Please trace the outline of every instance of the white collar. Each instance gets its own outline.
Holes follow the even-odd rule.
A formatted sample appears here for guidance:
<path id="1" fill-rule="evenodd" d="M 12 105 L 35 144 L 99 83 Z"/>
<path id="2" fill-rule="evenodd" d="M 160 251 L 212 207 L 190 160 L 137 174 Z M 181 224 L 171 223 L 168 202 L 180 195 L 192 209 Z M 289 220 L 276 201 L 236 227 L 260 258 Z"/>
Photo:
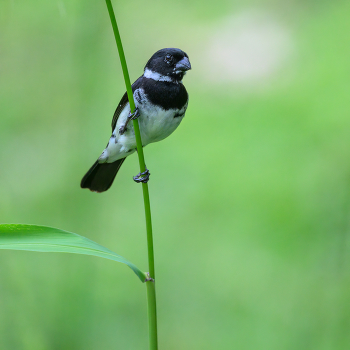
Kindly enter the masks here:
<path id="1" fill-rule="evenodd" d="M 156 81 L 163 81 L 177 83 L 177 81 L 172 78 L 171 77 L 162 75 L 147 68 L 146 68 L 143 75 L 144 77 L 155 80 Z"/>

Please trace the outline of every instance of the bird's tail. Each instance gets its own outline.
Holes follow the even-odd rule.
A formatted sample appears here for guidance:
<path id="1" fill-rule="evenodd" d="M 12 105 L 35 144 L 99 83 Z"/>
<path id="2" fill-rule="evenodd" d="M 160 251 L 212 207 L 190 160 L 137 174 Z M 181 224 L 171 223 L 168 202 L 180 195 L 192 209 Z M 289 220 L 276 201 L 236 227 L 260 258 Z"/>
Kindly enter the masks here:
<path id="1" fill-rule="evenodd" d="M 87 188 L 95 192 L 103 192 L 109 189 L 113 182 L 116 175 L 125 159 L 126 158 L 122 158 L 112 163 L 98 163 L 97 160 L 85 175 L 81 181 L 81 188 Z"/>

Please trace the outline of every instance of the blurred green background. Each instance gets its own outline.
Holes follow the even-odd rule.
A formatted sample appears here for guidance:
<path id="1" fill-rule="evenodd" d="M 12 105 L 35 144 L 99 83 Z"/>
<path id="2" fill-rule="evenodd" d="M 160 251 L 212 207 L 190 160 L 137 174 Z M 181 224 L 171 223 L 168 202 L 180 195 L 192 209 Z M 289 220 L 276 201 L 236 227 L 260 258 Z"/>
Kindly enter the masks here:
<path id="1" fill-rule="evenodd" d="M 183 80 L 190 96 L 189 108 L 179 129 L 165 141 L 145 147 L 145 157 L 151 173 L 150 190 L 154 226 L 160 350 L 211 350 L 350 349 L 350 275 L 349 271 L 350 197 L 350 86 L 350 1 L 274 1 L 170 1 L 113 1 L 132 81 L 141 75 L 145 63 L 156 50 L 166 47 L 179 47 L 188 53 L 193 68 Z M 113 250 L 146 271 L 146 243 L 141 188 L 131 180 L 138 171 L 138 158 L 134 154 L 124 164 L 111 190 L 101 195 L 79 188 L 81 178 L 99 155 L 109 138 L 112 115 L 125 89 L 113 35 L 104 1 L 27 1 L 3 0 L 0 4 L 0 217 L 2 223 L 27 223 L 53 226 L 83 235 Z M 98 258 L 66 254 L 0 251 L 0 347 L 5 350 L 100 349 L 147 349 L 146 288 L 126 266 Z"/>

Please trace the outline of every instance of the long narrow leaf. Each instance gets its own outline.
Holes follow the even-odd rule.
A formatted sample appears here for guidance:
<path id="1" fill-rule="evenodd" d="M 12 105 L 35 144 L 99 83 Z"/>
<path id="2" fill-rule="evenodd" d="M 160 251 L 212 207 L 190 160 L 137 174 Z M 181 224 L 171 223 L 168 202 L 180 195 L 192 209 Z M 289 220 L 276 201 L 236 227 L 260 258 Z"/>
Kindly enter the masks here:
<path id="1" fill-rule="evenodd" d="M 97 256 L 126 264 L 132 269 L 143 283 L 146 277 L 144 273 L 134 265 L 119 255 L 108 249 L 80 235 L 55 228 L 43 226 L 20 224 L 0 224 L 0 249 L 22 250 L 44 252 L 60 252 L 81 254 Z"/>

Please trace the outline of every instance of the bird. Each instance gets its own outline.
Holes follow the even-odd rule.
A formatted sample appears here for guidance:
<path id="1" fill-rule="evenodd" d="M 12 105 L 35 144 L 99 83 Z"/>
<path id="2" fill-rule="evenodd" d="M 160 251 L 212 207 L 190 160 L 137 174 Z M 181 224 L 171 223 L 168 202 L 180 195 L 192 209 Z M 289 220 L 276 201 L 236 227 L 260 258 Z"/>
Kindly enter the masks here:
<path id="1" fill-rule="evenodd" d="M 188 56 L 185 52 L 177 48 L 164 48 L 153 54 L 144 67 L 144 73 L 132 85 L 132 89 L 135 106 L 135 110 L 131 112 L 127 92 L 123 96 L 115 111 L 112 121 L 112 134 L 106 147 L 100 156 L 87 172 L 81 181 L 81 188 L 87 188 L 94 192 L 100 193 L 109 190 L 121 166 L 127 157 L 136 151 L 136 142 L 134 128 L 131 120 L 138 118 L 141 137 L 143 147 L 151 143 L 161 141 L 174 132 L 184 118 L 188 103 L 188 94 L 182 82 L 184 76 L 191 66 Z M 137 182 L 147 182 L 150 174 L 147 169 L 133 178 Z"/>

